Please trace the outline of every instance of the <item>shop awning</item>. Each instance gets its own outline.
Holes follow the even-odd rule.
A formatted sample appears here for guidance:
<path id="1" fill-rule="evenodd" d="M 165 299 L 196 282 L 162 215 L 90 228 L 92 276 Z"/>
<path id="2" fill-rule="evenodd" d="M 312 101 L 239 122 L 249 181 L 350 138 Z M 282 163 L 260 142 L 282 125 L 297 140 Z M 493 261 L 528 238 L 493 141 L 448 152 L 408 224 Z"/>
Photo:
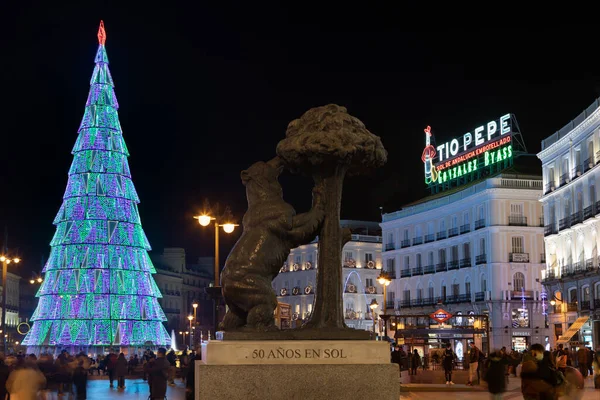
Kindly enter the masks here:
<path id="1" fill-rule="evenodd" d="M 584 316 L 577 318 L 577 319 L 569 328 L 564 335 L 561 335 L 556 343 L 561 344 L 568 343 L 571 339 L 583 326 L 588 320 L 590 316 Z"/>

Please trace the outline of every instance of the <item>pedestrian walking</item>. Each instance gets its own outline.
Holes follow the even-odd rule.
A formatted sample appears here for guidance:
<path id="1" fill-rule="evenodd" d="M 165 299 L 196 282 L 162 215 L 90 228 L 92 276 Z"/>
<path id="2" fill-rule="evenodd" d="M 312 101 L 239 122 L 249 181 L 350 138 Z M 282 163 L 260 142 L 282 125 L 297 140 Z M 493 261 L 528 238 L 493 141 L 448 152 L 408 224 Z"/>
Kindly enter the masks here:
<path id="1" fill-rule="evenodd" d="M 76 393 L 76 400 L 87 400 L 87 387 L 88 373 L 84 366 L 84 360 L 80 359 L 78 362 L 78 366 L 75 369 L 73 375 L 73 383 L 75 387 Z"/>
<path id="2" fill-rule="evenodd" d="M 120 389 L 124 389 L 125 387 L 125 376 L 127 373 L 128 364 L 126 359 L 125 358 L 124 353 L 120 353 L 117 359 L 115 367 L 115 373 L 117 377 L 118 382 L 118 386 L 116 386 Z"/>
<path id="3" fill-rule="evenodd" d="M 167 388 L 167 380 L 169 377 L 169 373 L 170 365 L 166 358 L 166 348 L 159 348 L 157 352 L 157 358 L 148 369 L 151 382 L 150 393 L 150 400 L 164 400 Z"/>
<path id="4" fill-rule="evenodd" d="M 479 349 L 476 347 L 474 342 L 470 342 L 469 361 L 469 376 L 467 384 L 469 386 L 473 386 L 473 382 L 475 377 L 477 377 L 478 366 L 481 353 Z"/>
<path id="5" fill-rule="evenodd" d="M 416 376 L 418 367 L 421 365 L 421 358 L 417 350 L 415 348 L 411 357 L 411 374 Z"/>
<path id="6" fill-rule="evenodd" d="M 399 372 L 399 376 L 401 379 L 401 361 L 402 363 L 401 357 L 400 346 L 396 344 L 393 351 L 391 353 L 391 362 L 398 365 Z"/>
<path id="7" fill-rule="evenodd" d="M 175 379 L 176 365 L 177 357 L 172 348 L 167 355 L 166 358 L 168 362 L 170 367 L 169 370 L 169 380 L 168 384 L 171 386 L 175 386 L 174 377 Z"/>
<path id="8" fill-rule="evenodd" d="M 115 370 L 116 366 L 117 356 L 114 352 L 110 352 L 107 356 L 105 360 L 106 369 L 107 369 L 109 377 L 110 384 L 110 388 L 113 388 L 113 384 L 115 377 Z"/>
<path id="9" fill-rule="evenodd" d="M 5 399 L 8 393 L 6 388 L 6 384 L 10 373 L 10 370 L 8 366 L 4 363 L 4 359 L 3 355 L 0 355 L 0 399 Z"/>
<path id="10" fill-rule="evenodd" d="M 454 385 L 454 382 L 452 380 L 452 373 L 455 362 L 457 358 L 456 354 L 454 352 L 450 343 L 448 343 L 442 357 L 442 365 L 444 369 L 445 375 L 446 385 Z"/>
<path id="11" fill-rule="evenodd" d="M 502 395 L 506 390 L 506 379 L 505 375 L 506 365 L 501 352 L 492 352 L 489 357 L 489 363 L 484 378 L 488 385 L 488 390 L 491 395 L 492 400 L 498 400 L 502 399 Z"/>
<path id="12" fill-rule="evenodd" d="M 19 357 L 13 371 L 10 374 L 6 383 L 6 389 L 8 390 L 11 399 L 24 400 L 37 400 L 39 390 L 45 385 L 46 381 L 45 377 L 39 370 L 35 364 L 26 363 L 24 359 Z"/>

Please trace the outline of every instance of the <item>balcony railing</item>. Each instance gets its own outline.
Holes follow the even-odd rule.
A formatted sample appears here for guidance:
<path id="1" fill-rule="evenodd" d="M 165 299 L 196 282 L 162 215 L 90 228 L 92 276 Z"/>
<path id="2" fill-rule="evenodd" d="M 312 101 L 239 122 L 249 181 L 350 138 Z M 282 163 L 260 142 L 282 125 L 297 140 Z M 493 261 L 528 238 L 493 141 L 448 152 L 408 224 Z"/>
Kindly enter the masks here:
<path id="1" fill-rule="evenodd" d="M 572 170 L 572 175 L 573 179 L 574 179 L 579 176 L 583 173 L 583 166 L 581 165 L 576 165 Z"/>
<path id="2" fill-rule="evenodd" d="M 401 248 L 411 247 L 410 246 L 410 241 L 409 239 L 405 239 L 401 241 Z"/>
<path id="3" fill-rule="evenodd" d="M 471 259 L 469 256 L 468 258 L 464 258 L 460 260 L 460 268 L 466 268 L 471 267 Z"/>
<path id="4" fill-rule="evenodd" d="M 511 299 L 523 299 L 521 298 L 529 299 L 533 299 L 534 295 L 534 291 L 532 290 L 517 290 L 515 291 L 511 291 L 510 293 Z"/>
<path id="5" fill-rule="evenodd" d="M 562 230 L 569 228 L 570 228 L 571 224 L 571 222 L 570 217 L 568 217 L 561 219 L 559 222 L 559 229 Z"/>
<path id="6" fill-rule="evenodd" d="M 484 301 L 485 297 L 485 292 L 476 292 L 475 295 L 475 301 Z"/>
<path id="7" fill-rule="evenodd" d="M 529 253 L 509 253 L 509 262 L 525 263 L 529 263 L 530 262 L 529 257 Z"/>
<path id="8" fill-rule="evenodd" d="M 413 238 L 413 245 L 419 245 L 423 243 L 423 238 L 424 237 L 421 236 Z"/>
<path id="9" fill-rule="evenodd" d="M 527 217 L 523 216 L 509 216 L 509 226 L 527 226 Z"/>
<path id="10" fill-rule="evenodd" d="M 486 254 L 481 254 L 476 256 L 476 265 L 482 264 L 487 262 L 487 259 Z"/>
<path id="11" fill-rule="evenodd" d="M 586 271 L 590 271 L 594 269 L 594 262 L 593 258 L 588 258 L 590 259 L 586 259 L 585 263 L 585 267 Z"/>
<path id="12" fill-rule="evenodd" d="M 584 171 L 585 172 L 592 168 L 594 165 L 594 159 L 591 157 L 585 160 L 583 165 Z"/>
<path id="13" fill-rule="evenodd" d="M 460 302 L 471 302 L 471 294 L 469 293 L 465 293 L 467 294 L 463 294 L 459 295 L 458 300 Z"/>
<path id="14" fill-rule="evenodd" d="M 447 266 L 445 261 L 441 263 L 439 263 L 436 265 L 435 272 L 439 272 L 446 271 Z"/>
<path id="15" fill-rule="evenodd" d="M 470 232 L 470 224 L 465 224 L 460 227 L 460 234 L 462 234 Z"/>
<path id="16" fill-rule="evenodd" d="M 396 274 L 395 269 L 386 269 L 382 271 L 386 274 L 387 274 L 388 278 L 392 279 L 396 279 Z"/>
<path id="17" fill-rule="evenodd" d="M 407 300 L 402 300 L 398 301 L 398 303 L 401 308 L 410 307 L 411 304 L 410 299 L 405 299 Z"/>
<path id="18" fill-rule="evenodd" d="M 389 300 L 385 302 L 385 308 L 386 310 L 390 309 L 393 309 L 394 307 L 394 302 L 393 300 Z"/>
<path id="19" fill-rule="evenodd" d="M 447 270 L 455 270 L 459 268 L 459 261 L 457 260 L 452 260 L 447 263 Z"/>
<path id="20" fill-rule="evenodd" d="M 588 219 L 593 217 L 596 214 L 594 205 L 590 205 L 592 206 L 585 207 L 583 211 L 583 216 L 584 220 L 588 220 Z"/>
<path id="21" fill-rule="evenodd" d="M 568 182 L 569 182 L 570 179 L 568 171 L 567 173 L 562 174 L 560 177 L 560 186 L 562 186 Z"/>
<path id="22" fill-rule="evenodd" d="M 418 275 L 423 275 L 423 267 L 416 267 L 412 269 L 412 274 L 413 276 Z"/>
<path id="23" fill-rule="evenodd" d="M 540 256 L 540 263 L 545 263 L 546 261 L 545 253 L 541 253 Z"/>
<path id="24" fill-rule="evenodd" d="M 457 236 L 459 231 L 458 232 L 458 227 L 454 227 L 456 228 L 450 228 L 448 232 L 448 237 L 452 237 Z"/>
<path id="25" fill-rule="evenodd" d="M 448 295 L 450 296 L 446 296 L 444 303 L 448 304 L 457 303 L 459 302 L 459 296 L 457 295 Z"/>
<path id="26" fill-rule="evenodd" d="M 475 225 L 474 229 L 476 230 L 485 227 L 485 219 L 479 219 L 475 221 Z"/>
<path id="27" fill-rule="evenodd" d="M 567 304 L 567 311 L 570 312 L 577 311 L 578 309 L 578 303 L 576 302 L 571 302 Z"/>
<path id="28" fill-rule="evenodd" d="M 546 194 L 554 190 L 556 186 L 555 187 L 555 183 L 552 179 L 552 181 L 549 181 L 545 186 L 544 194 Z"/>
<path id="29" fill-rule="evenodd" d="M 588 310 L 592 309 L 590 307 L 591 303 L 590 300 L 585 300 L 581 301 L 581 310 Z"/>
<path id="30" fill-rule="evenodd" d="M 385 250 L 387 251 L 394 250 L 395 248 L 395 247 L 394 243 L 387 243 L 385 246 Z"/>
<path id="31" fill-rule="evenodd" d="M 435 234 L 427 234 L 425 237 L 425 243 L 429 243 L 434 241 L 435 239 Z"/>
<path id="32" fill-rule="evenodd" d="M 571 226 L 575 225 L 579 223 L 583 222 L 583 211 L 579 211 L 571 215 Z"/>
<path id="33" fill-rule="evenodd" d="M 425 305 L 431 305 L 436 303 L 435 298 L 431 297 L 427 297 L 429 298 L 423 298 L 422 300 L 422 304 Z"/>
<path id="34" fill-rule="evenodd" d="M 424 267 L 424 274 L 430 274 L 435 272 L 435 268 L 434 265 L 429 265 Z"/>
<path id="35" fill-rule="evenodd" d="M 441 231 L 437 233 L 436 239 L 439 240 L 446 239 L 447 235 L 447 232 L 445 231 Z"/>
<path id="36" fill-rule="evenodd" d="M 544 235 L 546 236 L 550 235 L 557 234 L 556 224 L 555 222 L 551 222 L 551 224 L 544 227 Z"/>
<path id="37" fill-rule="evenodd" d="M 404 269 L 402 270 L 401 271 L 401 278 L 409 277 L 411 276 L 411 272 L 410 269 Z"/>

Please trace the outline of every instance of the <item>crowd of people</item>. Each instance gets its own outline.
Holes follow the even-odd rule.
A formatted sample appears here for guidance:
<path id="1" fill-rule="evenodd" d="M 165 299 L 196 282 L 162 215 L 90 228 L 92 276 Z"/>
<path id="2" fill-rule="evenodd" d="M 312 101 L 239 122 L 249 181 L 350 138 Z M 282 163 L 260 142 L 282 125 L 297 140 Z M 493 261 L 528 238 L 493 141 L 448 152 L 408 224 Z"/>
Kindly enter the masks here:
<path id="1" fill-rule="evenodd" d="M 155 352 L 147 348 L 140 358 L 136 353 L 127 358 L 124 353 L 113 352 L 95 357 L 90 357 L 83 352 L 72 356 L 67 350 L 62 350 L 56 358 L 51 354 L 42 354 L 38 357 L 34 354 L 26 355 L 22 354 L 12 355 L 5 358 L 0 354 L 0 399 L 4 400 L 9 393 L 11 399 L 26 400 L 47 399 L 52 392 L 61 397 L 67 395 L 71 398 L 82 400 L 87 399 L 87 383 L 89 375 L 108 375 L 109 388 L 113 388 L 116 380 L 117 389 L 121 390 L 125 389 L 125 378 L 139 371 L 149 386 L 150 400 L 164 400 L 168 385 L 174 385 L 177 374 L 186 385 L 186 397 L 193 400 L 195 353 L 185 350 L 177 356 L 173 350 L 168 351 L 164 348 L 160 348 Z"/>

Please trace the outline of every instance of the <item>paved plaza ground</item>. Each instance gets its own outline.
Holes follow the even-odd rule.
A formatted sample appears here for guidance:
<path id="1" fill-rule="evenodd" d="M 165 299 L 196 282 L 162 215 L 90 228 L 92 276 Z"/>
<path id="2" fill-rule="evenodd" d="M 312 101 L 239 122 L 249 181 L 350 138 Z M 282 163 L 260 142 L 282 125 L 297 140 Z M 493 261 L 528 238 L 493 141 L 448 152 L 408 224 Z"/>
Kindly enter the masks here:
<path id="1" fill-rule="evenodd" d="M 445 385 L 427 384 L 412 385 L 403 383 L 403 389 L 408 390 L 401 393 L 400 400 L 439 400 L 442 396 L 447 400 L 453 399 L 470 400 L 489 399 L 490 395 L 477 386 L 473 387 L 458 384 L 450 387 Z M 110 400 L 114 399 L 129 400 L 147 400 L 149 393 L 147 382 L 140 379 L 126 379 L 126 390 L 110 389 L 107 377 L 94 377 L 88 381 L 88 400 Z M 520 389 L 520 379 L 511 377 L 509 383 L 508 391 L 504 394 L 503 399 L 508 400 L 522 400 Z M 168 388 L 167 400 L 185 400 L 185 385 L 178 379 L 175 386 Z M 600 390 L 593 389 L 593 382 L 589 377 L 586 381 L 586 386 L 582 400 L 600 400 Z M 349 396 L 349 400 L 363 400 L 361 399 L 353 399 Z M 268 400 L 280 400 L 278 399 L 264 399 Z"/>

